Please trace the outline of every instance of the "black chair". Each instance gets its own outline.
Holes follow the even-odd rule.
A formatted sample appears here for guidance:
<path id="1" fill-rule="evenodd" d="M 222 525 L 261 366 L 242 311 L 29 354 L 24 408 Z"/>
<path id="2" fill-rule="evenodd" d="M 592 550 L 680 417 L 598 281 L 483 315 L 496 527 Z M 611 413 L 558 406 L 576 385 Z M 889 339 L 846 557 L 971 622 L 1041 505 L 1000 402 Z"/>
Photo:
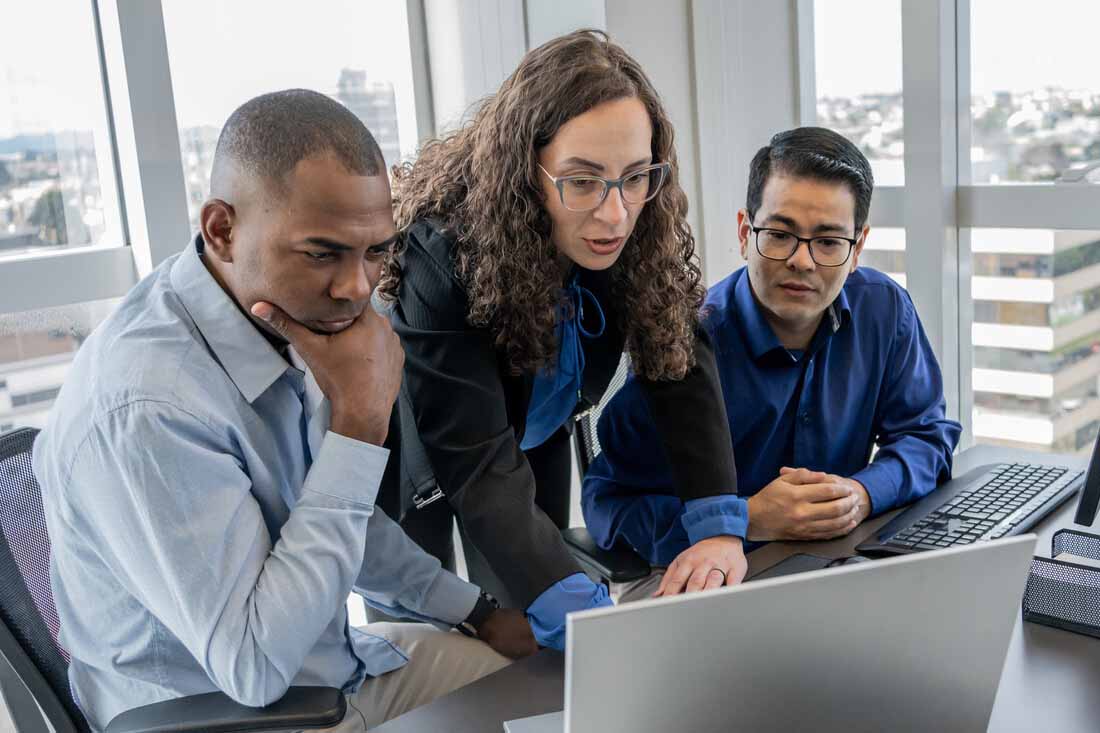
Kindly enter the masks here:
<path id="1" fill-rule="evenodd" d="M 570 550 L 587 574 L 606 584 L 629 582 L 645 578 L 651 571 L 650 565 L 631 548 L 621 543 L 609 550 L 604 550 L 597 545 L 585 527 L 562 529 L 561 534 Z M 614 395 L 625 383 L 629 372 L 629 358 L 625 353 L 600 403 L 584 414 L 578 416 L 573 436 L 577 461 L 582 477 L 601 450 L 597 433 L 597 424 L 603 410 Z"/>
<path id="2" fill-rule="evenodd" d="M 87 733 L 91 729 L 72 697 L 67 677 L 69 657 L 58 641 L 59 623 L 49 579 L 50 542 L 45 525 L 41 493 L 32 470 L 31 456 L 36 430 L 24 428 L 0 436 L 0 688 L 18 733 L 47 733 L 51 727 L 57 733 Z M 296 730 L 334 726 L 344 717 L 347 702 L 339 689 L 320 687 L 294 687 L 278 702 L 262 709 L 243 706 L 221 693 L 210 693 L 160 702 L 124 712 L 110 722 L 107 733 L 162 733 Z"/>

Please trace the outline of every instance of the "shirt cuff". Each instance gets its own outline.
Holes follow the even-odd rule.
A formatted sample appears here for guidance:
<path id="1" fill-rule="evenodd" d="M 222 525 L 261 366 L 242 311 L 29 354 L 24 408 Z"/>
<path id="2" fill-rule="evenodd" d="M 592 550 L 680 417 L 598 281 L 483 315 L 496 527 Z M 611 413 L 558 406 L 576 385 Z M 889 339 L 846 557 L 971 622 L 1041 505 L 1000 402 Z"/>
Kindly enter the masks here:
<path id="1" fill-rule="evenodd" d="M 463 580 L 449 571 L 441 569 L 419 607 L 419 613 L 429 618 L 438 620 L 453 626 L 463 622 L 472 611 L 480 594 L 479 587 Z"/>
<path id="2" fill-rule="evenodd" d="M 749 521 L 747 501 L 735 495 L 729 494 L 690 500 L 685 503 L 681 521 L 688 535 L 690 543 L 694 544 L 702 540 L 721 535 L 728 535 L 745 538 Z"/>
<path id="3" fill-rule="evenodd" d="M 389 450 L 381 447 L 363 442 L 329 431 L 324 437 L 317 455 L 308 472 L 303 488 L 349 502 L 373 507 L 389 457 Z"/>
<path id="4" fill-rule="evenodd" d="M 614 605 L 604 585 L 595 583 L 583 573 L 575 573 L 552 585 L 545 591 L 528 607 L 526 614 L 534 636 L 539 645 L 560 650 L 564 650 L 566 617 L 567 613 Z"/>
<path id="5" fill-rule="evenodd" d="M 857 481 L 863 485 L 867 492 L 871 502 L 871 516 L 875 516 L 891 509 L 896 505 L 898 497 L 897 483 L 890 467 L 873 462 L 865 468 L 854 474 L 850 478 Z"/>

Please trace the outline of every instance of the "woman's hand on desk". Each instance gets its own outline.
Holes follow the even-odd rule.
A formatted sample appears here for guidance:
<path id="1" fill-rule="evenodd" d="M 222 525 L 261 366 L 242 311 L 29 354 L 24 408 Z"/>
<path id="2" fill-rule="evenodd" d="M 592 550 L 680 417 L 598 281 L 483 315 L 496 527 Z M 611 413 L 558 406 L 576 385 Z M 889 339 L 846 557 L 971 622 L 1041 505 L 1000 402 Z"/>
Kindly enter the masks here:
<path id="1" fill-rule="evenodd" d="M 739 584 L 747 571 L 747 561 L 744 554 L 741 537 L 721 535 L 699 541 L 684 551 L 670 564 L 654 597 L 667 596 Z"/>
<path id="2" fill-rule="evenodd" d="M 753 541 L 776 540 L 826 540 L 847 535 L 870 514 L 871 506 L 868 492 L 858 481 L 808 469 L 782 467 L 779 477 L 748 499 L 749 522 L 748 539 Z"/>

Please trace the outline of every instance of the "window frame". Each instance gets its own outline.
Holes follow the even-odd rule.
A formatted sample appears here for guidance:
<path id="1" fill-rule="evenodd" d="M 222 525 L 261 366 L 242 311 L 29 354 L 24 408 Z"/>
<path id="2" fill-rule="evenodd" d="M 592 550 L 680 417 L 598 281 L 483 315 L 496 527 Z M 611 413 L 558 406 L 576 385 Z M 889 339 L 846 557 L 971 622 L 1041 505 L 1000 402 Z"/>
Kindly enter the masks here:
<path id="1" fill-rule="evenodd" d="M 1096 186 L 1088 183 L 1022 184 L 972 184 L 970 154 L 971 114 L 970 100 L 971 0 L 901 0 L 905 137 L 905 186 L 876 188 L 871 219 L 872 226 L 905 227 L 907 242 L 940 242 L 940 248 L 907 247 L 906 258 L 908 286 L 943 370 L 949 414 L 964 425 L 962 449 L 973 444 L 972 417 L 974 394 L 971 380 L 973 363 L 970 229 L 980 228 L 1100 230 L 1100 211 L 1095 206 Z M 813 0 L 794 0 L 799 40 L 799 69 L 796 92 L 804 108 L 814 100 L 813 39 Z M 799 120 L 805 125 L 813 122 L 812 113 Z"/>
<path id="2" fill-rule="evenodd" d="M 905 185 L 876 187 L 870 218 L 871 227 L 902 227 L 906 233 L 906 281 L 943 372 L 948 414 L 964 426 L 961 449 L 973 444 L 972 330 L 970 229 L 1002 228 L 1100 230 L 1100 210 L 1094 205 L 1097 187 L 1087 183 L 990 185 L 970 182 L 970 0 L 901 0 L 905 145 Z M 735 213 L 740 206 L 751 157 L 775 131 L 816 122 L 816 89 L 814 51 L 814 0 L 761 3 L 750 0 L 694 0 L 691 6 L 696 80 L 701 195 L 693 205 L 702 208 L 700 236 L 707 281 L 712 284 L 743 263 L 737 249 Z M 749 99 L 768 99 L 767 105 L 745 105 Z M 920 242 L 938 242 L 939 247 L 915 247 Z"/>
<path id="3" fill-rule="evenodd" d="M 134 257 L 138 249 L 129 247 L 132 221 L 128 215 L 129 208 L 125 200 L 118 129 L 112 106 L 115 96 L 107 85 L 108 69 L 116 53 L 110 21 L 105 23 L 103 9 L 110 10 L 116 6 L 114 0 L 90 0 L 90 7 L 104 101 L 105 119 L 94 125 L 100 181 L 106 215 L 120 220 L 116 240 L 97 246 L 61 247 L 0 258 L 0 313 L 27 311 L 70 305 L 86 301 L 113 298 L 124 294 L 136 281 Z M 152 9 L 142 4 L 133 3 L 145 11 Z M 153 5 L 159 11 L 159 3 Z"/>
<path id="4" fill-rule="evenodd" d="M 121 297 L 160 263 L 183 248 L 190 232 L 184 172 L 161 2 L 138 0 L 90 0 L 105 110 L 105 138 L 97 149 L 104 202 L 120 220 L 118 240 L 99 246 L 57 248 L 0 258 L 0 313 L 26 312 Z M 406 0 L 418 131 L 421 141 L 435 133 L 427 22 L 429 11 L 422 0 Z"/>

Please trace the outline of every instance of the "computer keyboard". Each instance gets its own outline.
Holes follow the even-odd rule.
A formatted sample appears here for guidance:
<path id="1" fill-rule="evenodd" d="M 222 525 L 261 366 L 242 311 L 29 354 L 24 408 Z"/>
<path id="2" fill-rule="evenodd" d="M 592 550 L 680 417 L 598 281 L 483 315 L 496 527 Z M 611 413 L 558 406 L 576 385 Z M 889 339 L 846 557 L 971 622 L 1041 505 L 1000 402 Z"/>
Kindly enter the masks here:
<path id="1" fill-rule="evenodd" d="M 1027 531 L 1057 504 L 1072 494 L 1066 489 L 1084 473 L 1061 466 L 1014 463 L 998 465 L 978 480 L 908 526 L 900 529 L 881 545 L 882 549 L 905 551 L 932 550 L 997 538 Z"/>

